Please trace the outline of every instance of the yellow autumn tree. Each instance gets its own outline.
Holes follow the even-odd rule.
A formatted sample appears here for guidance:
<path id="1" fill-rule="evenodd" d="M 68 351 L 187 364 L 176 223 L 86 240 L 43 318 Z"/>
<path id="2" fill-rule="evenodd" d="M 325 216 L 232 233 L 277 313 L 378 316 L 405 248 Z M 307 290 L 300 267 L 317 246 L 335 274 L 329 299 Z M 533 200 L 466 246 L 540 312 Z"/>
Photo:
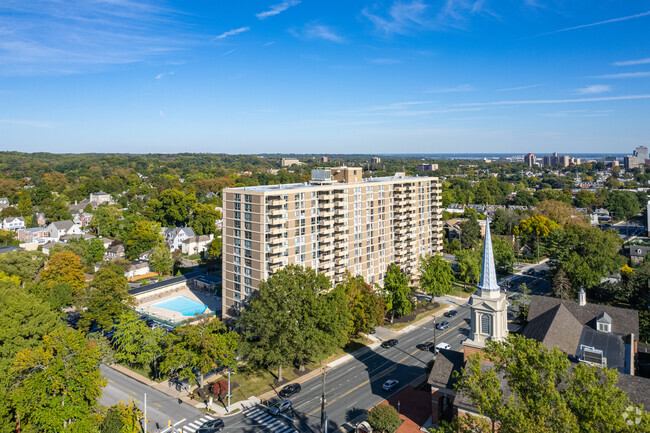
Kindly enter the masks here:
<path id="1" fill-rule="evenodd" d="M 522 236 L 527 238 L 535 236 L 544 237 L 548 236 L 551 232 L 559 227 L 559 225 L 550 219 L 540 215 L 536 215 L 524 220 L 521 220 L 519 224 L 513 229 L 513 233 L 517 236 Z"/>
<path id="2" fill-rule="evenodd" d="M 63 283 L 71 284 L 76 295 L 84 288 L 85 284 L 84 270 L 79 256 L 69 251 L 62 251 L 53 255 L 47 262 L 40 274 L 40 277 L 43 282 L 56 284 Z"/>

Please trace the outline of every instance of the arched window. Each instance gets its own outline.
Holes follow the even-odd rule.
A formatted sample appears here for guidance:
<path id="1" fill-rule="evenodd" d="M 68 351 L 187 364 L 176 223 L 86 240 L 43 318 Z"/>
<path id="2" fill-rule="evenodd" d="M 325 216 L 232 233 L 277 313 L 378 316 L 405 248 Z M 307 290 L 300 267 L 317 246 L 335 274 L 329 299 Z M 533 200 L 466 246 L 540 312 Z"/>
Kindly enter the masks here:
<path id="1" fill-rule="evenodd" d="M 483 314 L 481 317 L 481 333 L 486 334 L 490 334 L 490 316 L 487 314 Z"/>

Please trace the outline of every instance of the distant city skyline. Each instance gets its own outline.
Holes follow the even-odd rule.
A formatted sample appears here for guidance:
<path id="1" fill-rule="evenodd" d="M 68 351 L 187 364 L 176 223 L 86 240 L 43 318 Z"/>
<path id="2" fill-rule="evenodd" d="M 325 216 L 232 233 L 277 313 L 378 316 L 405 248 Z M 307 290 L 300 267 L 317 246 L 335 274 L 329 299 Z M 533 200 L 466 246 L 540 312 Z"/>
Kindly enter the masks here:
<path id="1" fill-rule="evenodd" d="M 199 3 L 125 0 L 91 2 L 72 0 L 65 2 L 8 0 L 0 8 L 0 150 L 66 152 L 174 153 L 179 152 L 241 153 L 486 154 L 630 154 L 637 146 L 650 145 L 647 117 L 650 107 L 650 6 L 642 1 L 562 2 L 555 0 L 490 0 L 315 2 L 295 0 Z"/>

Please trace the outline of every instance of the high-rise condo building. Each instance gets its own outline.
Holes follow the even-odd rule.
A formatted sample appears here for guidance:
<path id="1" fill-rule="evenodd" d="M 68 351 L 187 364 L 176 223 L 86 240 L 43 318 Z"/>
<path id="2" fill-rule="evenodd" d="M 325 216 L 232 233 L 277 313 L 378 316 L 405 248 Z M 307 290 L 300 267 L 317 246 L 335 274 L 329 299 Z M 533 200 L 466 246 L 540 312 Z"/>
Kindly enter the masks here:
<path id="1" fill-rule="evenodd" d="M 382 284 L 388 264 L 394 262 L 407 272 L 416 274 L 419 256 L 442 252 L 442 222 L 441 185 L 437 177 L 410 177 L 398 172 L 392 177 L 362 178 L 362 169 L 357 167 L 342 167 L 337 168 L 312 170 L 312 180 L 304 183 L 233 188 L 223 189 L 223 252 L 222 311 L 224 320 L 237 316 L 263 280 L 282 267 L 293 264 L 312 268 L 329 277 L 334 284 L 343 281 L 347 270 L 354 275 L 362 275 L 366 281 Z"/>
<path id="2" fill-rule="evenodd" d="M 529 153 L 524 156 L 524 162 L 526 166 L 531 167 L 535 166 L 536 164 L 536 157 L 534 154 L 530 153 Z"/>

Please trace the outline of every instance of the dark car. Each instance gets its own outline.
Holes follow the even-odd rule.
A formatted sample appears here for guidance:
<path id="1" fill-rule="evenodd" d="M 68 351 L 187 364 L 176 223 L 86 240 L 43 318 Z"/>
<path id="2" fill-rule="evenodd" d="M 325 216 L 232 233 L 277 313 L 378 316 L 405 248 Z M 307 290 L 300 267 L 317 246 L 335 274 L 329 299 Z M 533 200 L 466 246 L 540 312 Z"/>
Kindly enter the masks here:
<path id="1" fill-rule="evenodd" d="M 430 351 L 434 344 L 434 343 L 430 341 L 425 343 L 424 343 L 417 346 L 416 347 L 421 350 L 424 351 Z"/>
<path id="2" fill-rule="evenodd" d="M 455 310 L 451 310 L 444 313 L 444 316 L 450 318 L 454 317 L 459 313 Z"/>
<path id="3" fill-rule="evenodd" d="M 285 398 L 298 393 L 301 391 L 301 385 L 297 383 L 294 384 L 290 384 L 283 387 L 279 393 L 280 398 L 281 397 L 285 397 Z"/>
<path id="4" fill-rule="evenodd" d="M 530 275 L 532 276 L 536 274 L 536 271 L 534 269 L 530 269 L 525 272 L 526 275 Z"/>
<path id="5" fill-rule="evenodd" d="M 384 341 L 381 345 L 382 348 L 390 348 L 395 346 L 398 344 L 398 340 L 396 339 L 389 339 L 391 340 Z"/>
<path id="6" fill-rule="evenodd" d="M 286 411 L 292 408 L 292 404 L 290 400 L 286 400 L 281 402 L 276 406 L 274 406 L 269 409 L 269 413 L 274 416 L 278 416 L 277 415 Z"/>
<path id="7" fill-rule="evenodd" d="M 224 429 L 225 427 L 223 420 L 219 419 L 215 419 L 206 422 L 199 427 L 196 431 L 196 433 L 211 433 L 218 432 Z"/>
<path id="8" fill-rule="evenodd" d="M 439 330 L 443 330 L 448 329 L 450 325 L 448 321 L 444 321 L 436 324 L 436 328 Z"/>

